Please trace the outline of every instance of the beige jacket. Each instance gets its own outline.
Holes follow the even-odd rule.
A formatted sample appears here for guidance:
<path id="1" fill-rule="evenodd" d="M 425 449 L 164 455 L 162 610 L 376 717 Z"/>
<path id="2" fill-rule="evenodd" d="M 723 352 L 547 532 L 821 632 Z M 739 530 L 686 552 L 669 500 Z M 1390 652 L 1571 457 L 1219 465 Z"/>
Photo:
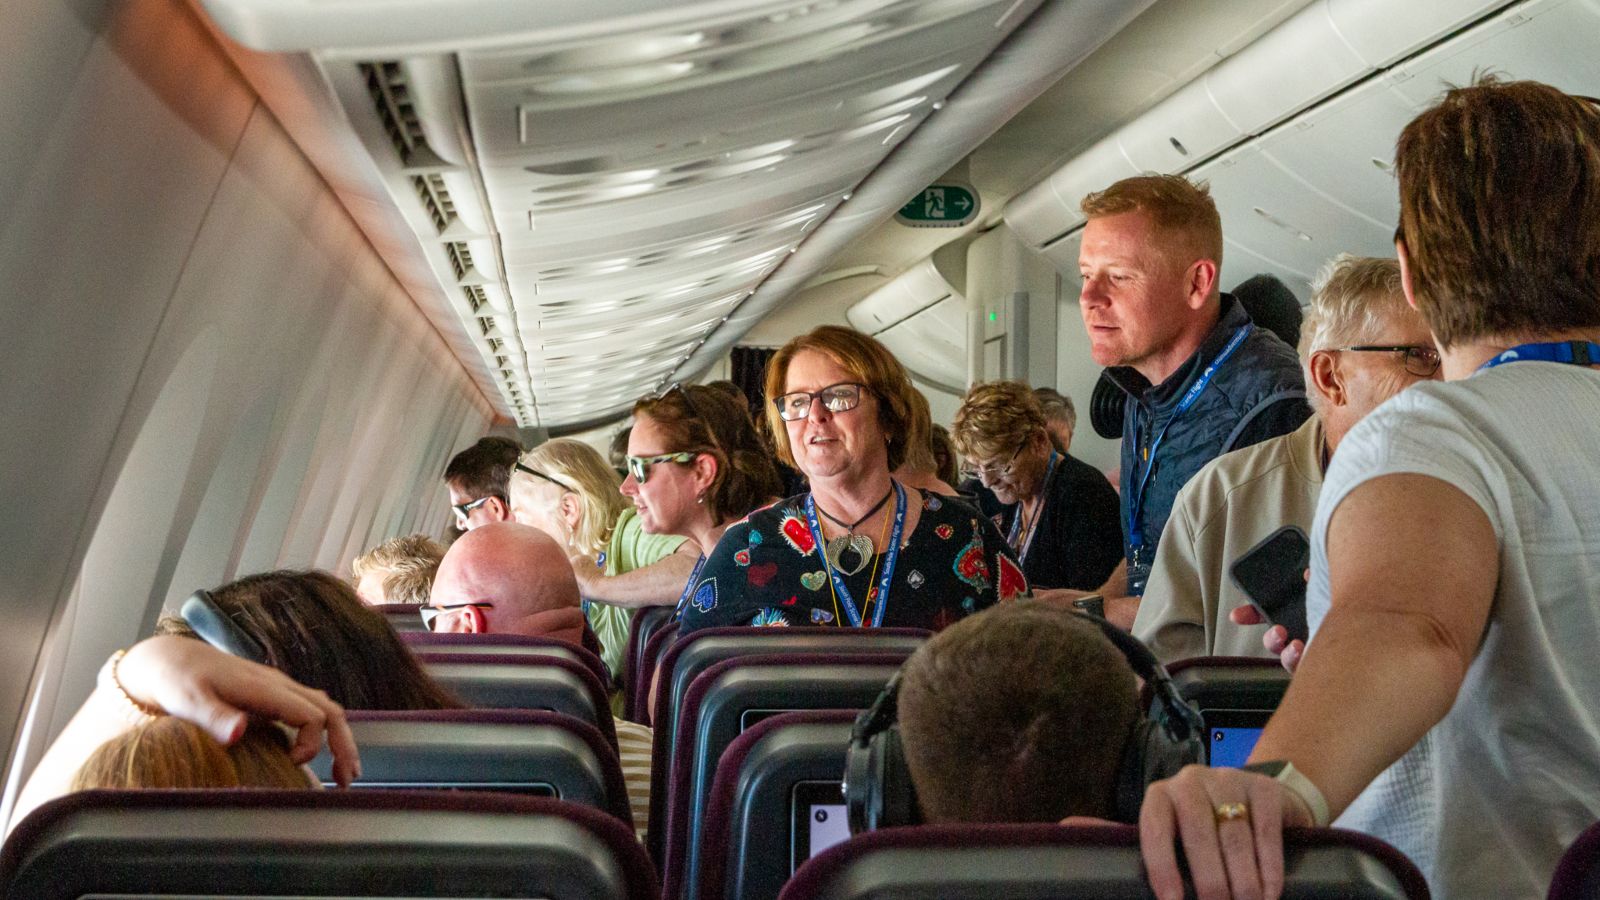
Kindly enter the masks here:
<path id="1" fill-rule="evenodd" d="M 1266 626 L 1236 626 L 1228 620 L 1229 611 L 1248 602 L 1227 573 L 1234 561 L 1276 530 L 1291 523 L 1310 533 L 1323 478 L 1321 456 L 1324 440 L 1320 419 L 1314 416 L 1294 432 L 1218 457 L 1202 469 L 1181 489 L 1163 534 L 1132 631 L 1165 663 L 1194 656 L 1270 656 L 1260 642 Z"/>

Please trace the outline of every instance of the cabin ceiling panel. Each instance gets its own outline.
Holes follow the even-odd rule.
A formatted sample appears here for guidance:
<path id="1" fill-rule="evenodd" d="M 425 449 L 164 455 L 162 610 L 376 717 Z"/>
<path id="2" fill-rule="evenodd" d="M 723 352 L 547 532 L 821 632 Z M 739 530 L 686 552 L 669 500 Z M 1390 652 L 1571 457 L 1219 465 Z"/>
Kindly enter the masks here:
<path id="1" fill-rule="evenodd" d="M 389 187 L 470 344 L 499 390 L 502 409 L 523 426 L 568 427 L 622 413 L 688 358 L 984 60 L 1041 0 L 732 0 L 678 4 L 600 0 L 591 10 L 527 8 L 519 19 L 507 3 L 379 0 L 366 4 L 266 4 L 253 0 L 204 0 L 228 33 L 259 48 L 307 50 L 322 68 Z M 483 17 L 481 29 L 447 20 L 446 8 Z M 373 27 L 364 36 L 348 21 L 363 5 Z M 319 27 L 290 24 L 295 9 Z"/>

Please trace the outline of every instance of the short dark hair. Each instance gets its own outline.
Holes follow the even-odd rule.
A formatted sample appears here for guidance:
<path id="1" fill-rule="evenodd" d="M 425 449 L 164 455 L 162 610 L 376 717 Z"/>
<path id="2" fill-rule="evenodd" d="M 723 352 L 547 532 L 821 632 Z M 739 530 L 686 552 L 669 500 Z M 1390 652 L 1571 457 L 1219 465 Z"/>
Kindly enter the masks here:
<path id="1" fill-rule="evenodd" d="M 523 450 L 515 441 L 502 437 L 486 436 L 453 457 L 448 464 L 443 477 L 446 482 L 466 494 L 479 498 L 492 496 L 508 502 L 510 474 Z"/>
<path id="2" fill-rule="evenodd" d="M 1022 601 L 1000 605 L 956 623 L 926 642 L 904 665 L 897 711 L 905 755 L 925 819 L 931 822 L 1052 822 L 1075 815 L 1110 818 L 1114 813 L 1117 779 L 1125 746 L 1138 718 L 1138 688 L 1132 666 L 1096 625 L 1081 615 L 1037 601 Z"/>
<path id="3" fill-rule="evenodd" d="M 1600 104 L 1533 81 L 1501 82 L 1491 76 L 1452 91 L 1402 129 L 1396 152 L 1402 228 L 1417 305 L 1442 349 L 1492 336 L 1566 331 L 1600 326 Z"/>

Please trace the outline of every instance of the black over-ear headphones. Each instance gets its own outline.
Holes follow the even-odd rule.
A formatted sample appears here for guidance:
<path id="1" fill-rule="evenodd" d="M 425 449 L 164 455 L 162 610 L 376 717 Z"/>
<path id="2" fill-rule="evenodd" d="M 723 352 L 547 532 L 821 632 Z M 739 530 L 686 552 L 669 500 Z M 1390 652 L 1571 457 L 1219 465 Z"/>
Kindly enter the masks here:
<path id="1" fill-rule="evenodd" d="M 190 596 L 181 607 L 180 616 L 198 636 L 213 646 L 235 656 L 264 665 L 268 664 L 265 648 L 256 639 L 241 628 L 220 609 L 208 591 L 201 589 Z"/>
<path id="2" fill-rule="evenodd" d="M 1165 669 L 1142 642 L 1108 622 L 1092 616 L 1073 613 L 1095 624 L 1126 658 L 1137 675 L 1149 686 L 1155 699 L 1150 715 L 1138 719 L 1123 751 L 1115 794 L 1115 817 L 1123 822 L 1136 824 L 1146 787 L 1155 781 L 1175 775 L 1184 765 L 1205 763 L 1204 726 L 1199 714 L 1182 699 Z M 855 719 L 847 752 L 844 791 L 849 828 L 852 834 L 893 826 L 918 824 L 922 819 L 903 749 L 896 715 L 901 674 L 897 672 L 871 706 Z"/>

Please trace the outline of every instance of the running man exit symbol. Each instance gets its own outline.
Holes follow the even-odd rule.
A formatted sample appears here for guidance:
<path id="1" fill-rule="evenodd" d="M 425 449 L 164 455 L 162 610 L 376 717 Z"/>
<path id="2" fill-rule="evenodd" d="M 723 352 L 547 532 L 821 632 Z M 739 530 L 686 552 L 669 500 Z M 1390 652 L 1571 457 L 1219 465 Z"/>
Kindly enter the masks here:
<path id="1" fill-rule="evenodd" d="M 948 184 L 935 184 L 921 191 L 901 208 L 895 217 L 900 223 L 916 227 L 958 227 L 971 221 L 977 214 L 979 205 L 976 192 L 964 185 Z"/>

